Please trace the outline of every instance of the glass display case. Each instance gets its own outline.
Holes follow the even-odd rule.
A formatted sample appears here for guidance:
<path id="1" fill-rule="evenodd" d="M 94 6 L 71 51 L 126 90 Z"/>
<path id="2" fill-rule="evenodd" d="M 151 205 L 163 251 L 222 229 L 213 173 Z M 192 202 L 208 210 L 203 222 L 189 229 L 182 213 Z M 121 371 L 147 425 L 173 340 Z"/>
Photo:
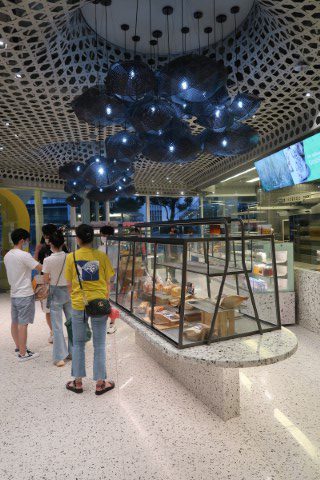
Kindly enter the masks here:
<path id="1" fill-rule="evenodd" d="M 111 294 L 111 299 L 119 306 L 179 348 L 183 348 L 237 337 L 266 332 L 281 328 L 275 247 L 273 235 L 260 235 L 253 238 L 245 234 L 242 221 L 238 219 L 223 218 L 208 221 L 204 220 L 176 222 L 178 228 L 183 222 L 189 226 L 188 233 L 174 234 L 159 233 L 152 224 L 141 224 L 141 236 L 117 236 L 109 238 L 109 244 L 118 244 L 118 260 L 115 287 Z M 254 290 L 250 279 L 253 269 L 253 253 L 262 241 L 267 245 L 271 256 L 271 267 L 268 276 L 273 279 L 268 287 L 273 296 L 273 304 L 268 319 L 261 319 L 257 308 Z M 187 229 L 175 229 L 183 232 Z M 152 231 L 154 236 L 147 236 Z"/>

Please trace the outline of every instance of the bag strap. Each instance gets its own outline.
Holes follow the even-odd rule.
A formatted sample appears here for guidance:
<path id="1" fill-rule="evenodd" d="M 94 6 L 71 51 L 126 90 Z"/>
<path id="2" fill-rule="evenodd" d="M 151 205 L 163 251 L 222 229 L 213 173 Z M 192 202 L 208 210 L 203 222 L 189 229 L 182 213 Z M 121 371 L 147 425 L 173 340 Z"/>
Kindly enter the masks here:
<path id="1" fill-rule="evenodd" d="M 73 252 L 73 256 L 74 262 L 75 267 L 78 279 L 78 280 L 81 290 L 83 290 L 83 286 L 82 283 L 78 269 L 75 256 L 75 252 Z"/>
<path id="2" fill-rule="evenodd" d="M 64 259 L 62 267 L 57 281 L 55 286 L 58 286 L 63 270 L 65 265 L 66 259 L 66 253 L 64 256 Z"/>

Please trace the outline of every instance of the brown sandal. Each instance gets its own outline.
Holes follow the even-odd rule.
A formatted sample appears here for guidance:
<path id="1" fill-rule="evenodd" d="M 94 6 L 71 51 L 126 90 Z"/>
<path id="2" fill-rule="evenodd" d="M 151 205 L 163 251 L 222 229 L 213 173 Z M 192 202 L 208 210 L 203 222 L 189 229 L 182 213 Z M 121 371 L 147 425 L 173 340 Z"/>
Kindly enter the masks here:
<path id="1" fill-rule="evenodd" d="M 73 381 L 69 381 L 66 385 L 66 388 L 71 391 L 75 393 L 83 393 L 82 383 L 77 383 L 74 379 Z M 77 387 L 77 385 L 81 385 L 81 387 Z"/>
<path id="2" fill-rule="evenodd" d="M 113 381 L 109 381 L 107 382 L 111 385 L 107 387 L 106 385 L 106 381 L 102 381 L 104 382 L 101 385 L 102 389 L 100 390 L 96 390 L 95 393 L 97 395 L 101 395 L 115 388 L 115 384 Z"/>

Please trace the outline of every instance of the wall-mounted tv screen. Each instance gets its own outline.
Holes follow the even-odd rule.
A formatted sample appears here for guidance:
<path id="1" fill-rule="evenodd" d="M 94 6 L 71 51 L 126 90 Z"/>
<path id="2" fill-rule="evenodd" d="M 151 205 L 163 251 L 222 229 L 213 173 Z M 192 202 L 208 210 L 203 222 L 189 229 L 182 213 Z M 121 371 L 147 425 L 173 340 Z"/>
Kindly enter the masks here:
<path id="1" fill-rule="evenodd" d="M 255 167 L 258 173 L 262 187 L 265 191 L 269 191 L 315 180 L 320 179 L 320 132 L 302 141 L 296 143 L 271 155 L 270 155 L 259 161 L 255 162 Z"/>

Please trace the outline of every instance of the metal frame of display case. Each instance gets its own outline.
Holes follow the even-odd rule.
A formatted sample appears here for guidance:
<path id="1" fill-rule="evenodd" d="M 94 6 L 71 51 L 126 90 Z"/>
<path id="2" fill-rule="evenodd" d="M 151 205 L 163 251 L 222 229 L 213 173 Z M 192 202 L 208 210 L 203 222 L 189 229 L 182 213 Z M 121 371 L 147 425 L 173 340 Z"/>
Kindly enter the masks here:
<path id="1" fill-rule="evenodd" d="M 187 348 L 194 346 L 246 336 L 273 331 L 281 328 L 281 321 L 280 312 L 274 237 L 273 234 L 267 235 L 257 235 L 253 237 L 245 234 L 243 221 L 239 218 L 221 217 L 214 219 L 203 219 L 161 222 L 139 223 L 134 226 L 144 230 L 141 236 L 130 235 L 126 236 L 121 235 L 121 228 L 118 236 L 108 236 L 108 240 L 119 242 L 116 293 L 115 303 L 122 309 L 146 326 L 154 331 L 179 348 Z M 157 262 L 157 250 L 159 245 L 177 245 L 182 246 L 182 267 L 173 267 L 182 271 L 181 290 L 181 296 L 178 343 L 160 330 L 154 327 L 154 308 L 156 304 L 156 275 L 157 265 L 169 268 L 173 266 L 166 262 L 162 264 Z M 206 275 L 207 280 L 208 296 L 210 291 L 210 277 L 222 277 L 215 305 L 208 338 L 202 341 L 196 341 L 190 344 L 183 344 L 184 320 L 184 313 L 187 277 L 187 272 Z M 276 324 L 270 324 L 270 328 L 262 329 L 256 304 L 249 277 L 250 271 L 247 267 L 245 255 L 245 241 L 261 240 L 269 240 L 271 244 L 271 252 L 274 281 Z M 215 338 L 214 333 L 215 325 L 226 280 L 229 275 L 235 275 L 237 292 L 239 295 L 238 275 L 244 275 L 251 303 L 253 307 L 254 315 L 245 314 L 249 318 L 254 319 L 258 327 L 255 331 Z M 133 301 L 135 274 L 136 246 L 140 242 L 154 245 L 153 258 L 153 266 L 150 325 L 133 313 Z M 130 310 L 119 303 L 119 286 L 120 248 L 121 242 L 131 242 L 130 251 L 132 255 L 132 267 L 130 301 Z M 162 236 L 145 236 L 154 227 L 174 227 L 183 225 L 204 227 L 224 224 L 224 234 L 195 237 L 178 236 L 174 237 Z M 188 243 L 203 243 L 207 247 L 203 250 L 207 266 L 205 271 L 195 271 L 189 268 L 187 264 Z M 225 263 L 222 272 L 215 272 L 211 269 L 208 257 L 209 242 L 225 242 Z M 229 271 L 231 244 L 236 241 L 241 241 L 241 268 Z M 229 234 L 229 226 L 236 221 L 240 227 L 240 231 L 236 234 Z M 128 255 L 128 263 L 130 260 L 130 255 Z M 269 322 L 263 321 L 264 324 Z"/>

